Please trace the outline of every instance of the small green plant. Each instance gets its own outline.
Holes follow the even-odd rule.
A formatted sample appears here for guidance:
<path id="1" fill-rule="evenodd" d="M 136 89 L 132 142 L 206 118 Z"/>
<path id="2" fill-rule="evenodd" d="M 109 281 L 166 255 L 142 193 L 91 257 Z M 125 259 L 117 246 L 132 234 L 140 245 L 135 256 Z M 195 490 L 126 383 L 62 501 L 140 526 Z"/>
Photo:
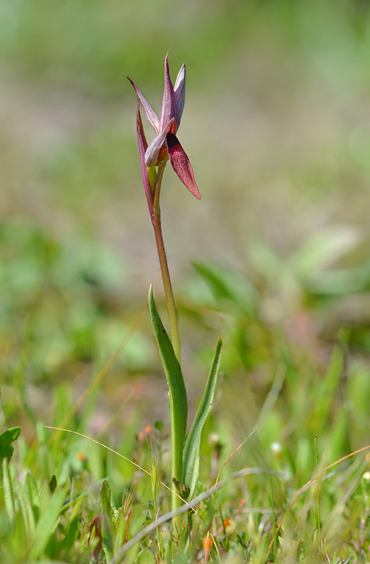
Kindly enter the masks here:
<path id="1" fill-rule="evenodd" d="M 135 83 L 130 80 L 138 97 L 136 126 L 141 167 L 143 182 L 156 242 L 167 306 L 170 326 L 170 339 L 168 336 L 155 305 L 152 286 L 149 291 L 149 308 L 154 331 L 169 386 L 169 405 L 171 425 L 172 479 L 175 486 L 172 496 L 172 510 L 176 510 L 188 496 L 193 494 L 197 480 L 199 468 L 199 457 L 202 429 L 213 404 L 221 353 L 221 340 L 218 341 L 202 400 L 186 441 L 187 414 L 188 410 L 187 395 L 181 366 L 180 340 L 178 327 L 177 314 L 161 227 L 160 197 L 164 170 L 169 159 L 173 169 L 188 189 L 196 198 L 201 199 L 191 164 L 176 135 L 184 108 L 185 96 L 186 69 L 184 64 L 180 69 L 174 87 L 171 81 L 167 54 L 164 66 L 164 91 L 161 115 L 160 120 Z M 143 127 L 140 112 L 141 104 L 146 116 L 157 134 L 148 146 Z M 179 531 L 181 523 L 181 515 L 174 520 Z"/>

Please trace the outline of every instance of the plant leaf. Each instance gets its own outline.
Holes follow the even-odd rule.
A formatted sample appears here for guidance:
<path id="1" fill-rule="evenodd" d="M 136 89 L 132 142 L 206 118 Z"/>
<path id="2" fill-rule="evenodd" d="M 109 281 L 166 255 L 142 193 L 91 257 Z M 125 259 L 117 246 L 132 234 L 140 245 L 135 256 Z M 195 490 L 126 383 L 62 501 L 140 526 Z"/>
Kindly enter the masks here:
<path id="1" fill-rule="evenodd" d="M 27 544 L 33 540 L 35 533 L 36 526 L 35 521 L 34 513 L 32 508 L 31 499 L 29 498 L 28 493 L 20 482 L 19 480 L 14 480 L 14 495 L 17 501 L 22 514 L 26 537 Z"/>
<path id="2" fill-rule="evenodd" d="M 211 367 L 203 395 L 202 399 L 195 417 L 187 439 L 184 452 L 183 479 L 183 483 L 187 484 L 190 488 L 190 497 L 193 494 L 198 477 L 199 471 L 199 463 L 201 440 L 202 430 L 213 404 L 215 393 L 221 353 L 222 342 L 220 337 L 217 343 Z"/>
<path id="3" fill-rule="evenodd" d="M 50 495 L 49 499 L 45 500 L 45 505 L 38 521 L 29 555 L 30 560 L 35 560 L 41 556 L 44 552 L 45 548 L 58 524 L 59 518 L 66 492 L 66 487 L 62 488 L 58 488 L 54 493 Z"/>
<path id="4" fill-rule="evenodd" d="M 111 489 L 107 480 L 103 480 L 101 487 L 100 493 L 101 497 L 103 512 L 111 521 L 112 518 L 111 494 Z"/>
<path id="5" fill-rule="evenodd" d="M 152 552 L 147 548 L 143 548 L 137 555 L 136 560 L 136 564 L 155 564 L 156 560 Z"/>
<path id="6" fill-rule="evenodd" d="M 170 340 L 156 309 L 153 294 L 153 290 L 151 285 L 149 292 L 149 306 L 152 323 L 156 339 L 165 371 L 169 387 L 169 406 L 171 422 L 171 438 L 172 456 L 176 458 L 176 469 L 182 469 L 182 458 L 183 446 L 185 438 L 187 419 L 187 398 L 185 385 L 180 365 L 175 354 Z M 181 481 L 181 472 L 179 476 L 172 476 Z"/>
<path id="7" fill-rule="evenodd" d="M 8 463 L 13 455 L 14 449 L 12 443 L 17 440 L 21 431 L 21 427 L 14 427 L 7 430 L 0 435 L 0 466 L 1 466 L 3 459 L 7 457 Z"/>
<path id="8" fill-rule="evenodd" d="M 258 293 L 254 287 L 244 274 L 234 270 L 226 269 L 219 264 L 210 262 L 204 263 L 192 262 L 193 266 L 203 279 L 209 288 L 216 303 L 221 302 L 222 307 L 227 307 L 227 311 L 239 316 L 243 313 L 248 315 L 254 312 L 259 301 Z"/>
<path id="9" fill-rule="evenodd" d="M 9 471 L 8 465 L 8 461 L 5 456 L 2 461 L 2 471 L 3 491 L 4 501 L 9 520 L 9 521 L 13 521 L 15 517 L 15 506 L 13 493 L 12 488 L 12 484 L 11 477 Z"/>
<path id="10" fill-rule="evenodd" d="M 26 476 L 25 485 L 26 489 L 28 498 L 30 501 L 32 508 L 34 514 L 35 522 L 37 522 L 39 517 L 40 511 L 40 504 L 39 493 L 37 485 L 34 477 L 28 472 Z"/>
<path id="11" fill-rule="evenodd" d="M 102 530 L 102 538 L 104 550 L 108 561 L 112 558 L 113 554 L 113 542 L 112 519 L 113 513 L 111 503 L 111 489 L 107 480 L 103 480 L 100 492 L 102 504 L 103 511 Z"/>
<path id="12" fill-rule="evenodd" d="M 314 234 L 309 238 L 298 249 L 288 261 L 299 278 L 310 278 L 313 273 L 329 268 L 344 256 L 360 245 L 362 241 L 362 237 L 358 230 L 354 228 L 343 226 L 339 228 L 324 229 Z"/>

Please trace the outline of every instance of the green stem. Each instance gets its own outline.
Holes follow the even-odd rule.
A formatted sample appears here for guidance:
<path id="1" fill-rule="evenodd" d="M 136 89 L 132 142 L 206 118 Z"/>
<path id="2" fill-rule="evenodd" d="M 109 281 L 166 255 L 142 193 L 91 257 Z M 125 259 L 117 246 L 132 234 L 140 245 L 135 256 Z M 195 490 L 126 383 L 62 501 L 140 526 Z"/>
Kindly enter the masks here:
<path id="1" fill-rule="evenodd" d="M 160 204 L 160 194 L 165 166 L 166 163 L 161 163 L 158 167 L 154 190 L 153 208 L 154 214 L 154 221 L 153 225 L 165 294 L 170 326 L 170 330 L 172 346 L 179 365 L 181 365 L 180 343 L 176 308 L 165 248 L 162 234 Z M 178 422 L 179 414 L 171 411 L 171 423 L 172 477 L 177 479 L 181 484 L 182 476 L 183 455 L 184 439 L 184 430 L 179 437 L 178 428 Z M 172 510 L 175 511 L 182 505 L 181 499 L 177 496 L 175 491 L 172 492 Z M 177 516 L 174 520 L 174 524 L 178 531 L 181 531 L 182 516 Z M 171 490 L 176 490 L 173 484 Z M 170 405 L 172 405 L 171 398 Z"/>
<path id="2" fill-rule="evenodd" d="M 166 163 L 159 164 L 154 192 L 154 201 L 153 205 L 154 211 L 154 230 L 163 283 L 165 294 L 170 326 L 171 340 L 172 344 L 177 360 L 181 365 L 180 343 L 176 307 L 172 287 L 170 275 L 163 238 L 162 232 L 159 201 L 163 175 Z"/>

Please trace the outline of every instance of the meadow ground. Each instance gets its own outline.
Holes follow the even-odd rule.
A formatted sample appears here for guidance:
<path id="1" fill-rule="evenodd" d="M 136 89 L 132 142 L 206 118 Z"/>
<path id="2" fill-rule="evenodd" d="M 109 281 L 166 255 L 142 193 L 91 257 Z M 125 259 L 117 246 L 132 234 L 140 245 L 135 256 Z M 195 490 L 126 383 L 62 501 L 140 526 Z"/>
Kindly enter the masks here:
<path id="1" fill-rule="evenodd" d="M 163 85 L 163 59 L 168 50 L 172 78 L 184 61 L 187 66 L 187 94 L 180 138 L 192 162 L 203 200 L 193 199 L 170 169 L 166 170 L 162 198 L 163 227 L 179 314 L 183 364 L 191 419 L 200 400 L 217 337 L 224 339 L 217 397 L 203 435 L 198 495 L 206 492 L 220 479 L 225 486 L 199 502 L 192 518 L 191 546 L 173 558 L 177 562 L 280 563 L 311 562 L 370 562 L 370 477 L 366 450 L 347 456 L 370 445 L 370 257 L 369 253 L 370 165 L 370 7 L 367 2 L 241 1 L 189 2 L 68 0 L 51 7 L 45 0 L 0 2 L 0 348 L 2 488 L 0 492 L 0 562 L 86 562 L 95 557 L 104 562 L 161 562 L 178 540 L 168 521 L 136 542 L 124 555 L 120 548 L 171 508 L 167 489 L 119 455 L 124 455 L 171 487 L 167 386 L 147 312 L 147 290 L 153 281 L 157 304 L 166 325 L 167 321 L 153 235 L 142 186 L 135 128 L 136 98 L 126 76 L 131 76 L 159 112 Z M 44 428 L 63 427 L 106 445 L 116 453 L 80 435 Z"/>

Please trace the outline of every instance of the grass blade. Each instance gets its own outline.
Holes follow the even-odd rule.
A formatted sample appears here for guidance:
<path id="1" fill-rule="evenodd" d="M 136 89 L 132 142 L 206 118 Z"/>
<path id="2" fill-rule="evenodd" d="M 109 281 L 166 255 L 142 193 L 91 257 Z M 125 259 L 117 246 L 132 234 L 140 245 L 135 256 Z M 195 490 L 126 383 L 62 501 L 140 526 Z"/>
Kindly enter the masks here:
<path id="1" fill-rule="evenodd" d="M 28 498 L 30 501 L 34 516 L 36 523 L 40 513 L 40 505 L 39 492 L 35 478 L 29 473 L 27 473 L 25 482 L 25 486 Z"/>
<path id="2" fill-rule="evenodd" d="M 112 558 L 113 554 L 113 545 L 112 522 L 112 517 L 111 494 L 111 490 L 107 480 L 103 480 L 100 492 L 103 511 L 102 533 L 102 537 L 105 554 L 108 561 Z"/>
<path id="3" fill-rule="evenodd" d="M 194 491 L 199 472 L 199 463 L 201 440 L 202 431 L 213 404 L 215 393 L 221 353 L 222 342 L 220 338 L 217 343 L 213 360 L 202 399 L 195 417 L 186 442 L 184 454 L 183 482 L 190 486 L 190 496 Z"/>
<path id="4" fill-rule="evenodd" d="M 36 526 L 35 519 L 30 498 L 25 490 L 19 480 L 14 480 L 14 494 L 17 501 L 22 514 L 24 525 L 27 543 L 28 544 L 33 540 L 35 533 Z"/>
<path id="5" fill-rule="evenodd" d="M 58 488 L 49 498 L 46 503 L 42 513 L 37 524 L 33 542 L 29 556 L 31 560 L 39 558 L 43 555 L 46 546 L 49 541 L 51 536 L 58 524 L 58 520 L 65 496 L 65 488 Z"/>
<path id="6" fill-rule="evenodd" d="M 15 517 L 15 506 L 13 493 L 11 479 L 8 466 L 8 461 L 6 457 L 2 460 L 3 493 L 5 505 L 8 516 L 10 522 L 13 522 Z"/>

